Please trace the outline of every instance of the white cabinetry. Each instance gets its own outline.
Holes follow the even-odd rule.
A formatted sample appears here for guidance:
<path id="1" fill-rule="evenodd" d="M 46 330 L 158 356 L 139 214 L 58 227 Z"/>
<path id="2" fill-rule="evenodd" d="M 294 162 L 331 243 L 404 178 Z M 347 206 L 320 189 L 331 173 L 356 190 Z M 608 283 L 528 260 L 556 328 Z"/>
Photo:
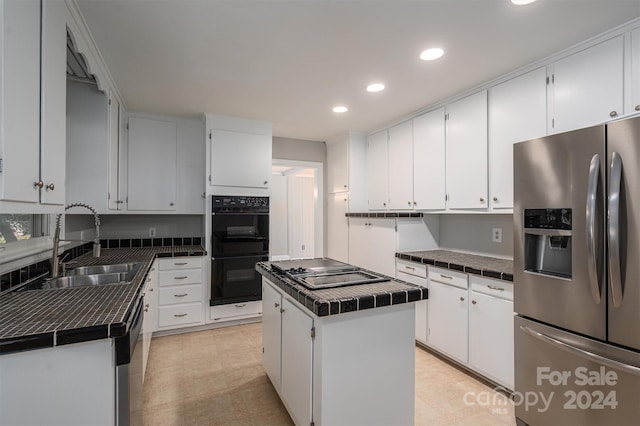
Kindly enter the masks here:
<path id="1" fill-rule="evenodd" d="M 272 154 L 272 128 L 271 123 L 210 114 L 206 114 L 206 125 L 208 142 L 210 142 L 208 162 L 209 184 L 215 187 L 212 193 L 221 194 L 239 193 L 237 188 L 252 188 L 266 191 L 271 174 Z"/>
<path id="2" fill-rule="evenodd" d="M 365 178 L 366 136 L 364 134 L 353 132 L 346 133 L 327 141 L 327 180 L 328 194 L 348 192 L 349 196 L 349 211 L 362 211 L 367 209 L 367 204 Z"/>
<path id="3" fill-rule="evenodd" d="M 446 106 L 446 182 L 448 198 L 448 207 L 452 209 L 476 209 L 488 207 L 487 172 L 487 91 L 482 91 Z"/>
<path id="4" fill-rule="evenodd" d="M 124 113 L 116 96 L 114 96 L 113 90 L 110 89 L 108 103 L 108 170 L 108 210 L 126 210 L 126 174 L 127 166 L 126 145 L 122 130 L 122 124 Z M 103 195 L 99 193 L 98 196 Z"/>
<path id="5" fill-rule="evenodd" d="M 445 114 L 444 107 L 413 119 L 413 172 L 414 208 L 421 210 L 445 210 L 445 199 Z"/>
<path id="6" fill-rule="evenodd" d="M 348 192 L 350 187 L 349 182 L 349 148 L 348 139 L 340 140 L 331 143 L 327 142 L 327 192 L 331 193 Z"/>
<path id="7" fill-rule="evenodd" d="M 158 261 L 156 260 L 152 265 L 147 276 L 145 286 L 143 293 L 143 329 L 142 331 L 143 341 L 142 351 L 143 355 L 143 382 L 146 372 L 146 368 L 151 345 L 152 333 L 157 329 L 157 301 L 158 271 Z"/>
<path id="8" fill-rule="evenodd" d="M 389 139 L 388 141 L 389 187 L 389 208 L 392 210 L 413 209 L 413 125 L 411 120 L 393 127 L 388 130 Z"/>
<path id="9" fill-rule="evenodd" d="M 348 209 L 349 192 L 342 192 L 340 193 L 328 194 L 327 223 L 327 257 L 348 263 L 349 261 L 349 220 L 346 216 Z"/>
<path id="10" fill-rule="evenodd" d="M 544 136 L 546 135 L 546 71 L 543 67 L 493 87 L 489 90 L 489 184 L 491 204 L 494 209 L 513 208 L 513 143 Z"/>
<path id="11" fill-rule="evenodd" d="M 0 41 L 0 77 L 3 83 L 0 92 L 0 129 L 2 136 L 0 143 L 0 200 L 33 203 L 28 207 L 20 207 L 20 212 L 35 211 L 58 211 L 59 207 L 37 208 L 37 203 L 61 206 L 65 203 L 65 122 L 64 118 L 66 99 L 65 83 L 66 75 L 66 5 L 62 2 L 45 0 L 41 9 L 40 0 L 0 1 L 0 23 L 3 36 Z"/>
<path id="12" fill-rule="evenodd" d="M 128 210 L 172 211 L 176 209 L 176 180 L 177 126 L 175 122 L 165 121 L 140 117 L 129 117 L 128 155 Z"/>
<path id="13" fill-rule="evenodd" d="M 626 45 L 630 47 L 624 51 L 627 59 L 625 66 L 625 114 L 640 112 L 640 29 L 637 29 L 627 34 Z"/>
<path id="14" fill-rule="evenodd" d="M 514 355 L 513 284 L 504 281 L 492 280 L 471 275 L 470 280 L 471 286 L 469 312 L 469 362 L 470 366 L 484 375 L 510 389 L 514 389 Z"/>
<path id="15" fill-rule="evenodd" d="M 158 259 L 158 330 L 162 330 L 203 324 L 203 278 L 202 257 L 189 257 L 187 258 Z"/>
<path id="16" fill-rule="evenodd" d="M 458 361 L 466 364 L 468 360 L 468 325 L 467 274 L 438 268 L 429 267 L 428 330 L 428 344 L 436 349 Z"/>
<path id="17" fill-rule="evenodd" d="M 427 269 L 426 265 L 399 259 L 396 259 L 396 278 L 422 287 L 427 288 Z M 427 344 L 428 338 L 427 318 L 428 300 L 422 300 L 415 303 L 415 332 L 416 340 L 423 344 Z"/>
<path id="18" fill-rule="evenodd" d="M 623 36 L 619 36 L 567 57 L 548 66 L 547 70 L 549 79 L 548 92 L 549 108 L 548 125 L 549 133 L 558 133 L 604 122 L 623 114 Z"/>
<path id="19" fill-rule="evenodd" d="M 383 210 L 387 209 L 388 203 L 388 178 L 389 174 L 388 153 L 388 134 L 386 130 L 368 136 L 366 155 L 366 190 L 369 210 Z"/>
<path id="20" fill-rule="evenodd" d="M 262 301 L 263 305 L 262 326 L 262 361 L 264 369 L 276 389 L 280 388 L 281 375 L 282 331 L 282 297 L 271 285 L 266 285 L 263 280 L 262 289 Z"/>

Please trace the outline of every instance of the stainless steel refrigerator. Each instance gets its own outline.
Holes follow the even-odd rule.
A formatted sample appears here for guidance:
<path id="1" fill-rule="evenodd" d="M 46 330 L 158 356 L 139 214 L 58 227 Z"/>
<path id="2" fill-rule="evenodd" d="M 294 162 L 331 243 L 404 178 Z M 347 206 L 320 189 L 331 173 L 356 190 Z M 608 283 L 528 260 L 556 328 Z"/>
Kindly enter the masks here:
<path id="1" fill-rule="evenodd" d="M 515 411 L 518 424 L 541 425 L 640 425 L 640 117 L 633 117 L 606 124 L 514 144 L 514 308 L 517 314 L 515 318 Z"/>

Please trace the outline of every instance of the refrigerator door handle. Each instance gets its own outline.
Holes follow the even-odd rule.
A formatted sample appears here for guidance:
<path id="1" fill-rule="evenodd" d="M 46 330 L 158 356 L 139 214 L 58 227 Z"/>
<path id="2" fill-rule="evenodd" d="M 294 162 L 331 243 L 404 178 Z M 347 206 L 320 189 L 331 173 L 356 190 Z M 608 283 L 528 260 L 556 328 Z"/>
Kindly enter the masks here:
<path id="1" fill-rule="evenodd" d="M 592 158 L 590 165 L 587 190 L 586 205 L 586 220 L 587 224 L 586 229 L 586 241 L 588 256 L 588 271 L 592 297 L 596 304 L 600 304 L 601 300 L 601 290 L 597 265 L 596 228 L 596 211 L 597 197 L 600 169 L 600 156 L 596 153 Z"/>
<path id="2" fill-rule="evenodd" d="M 608 256 L 610 279 L 610 285 L 613 305 L 616 309 L 621 306 L 623 297 L 622 286 L 620 258 L 620 201 L 621 191 L 622 161 L 621 157 L 617 152 L 613 152 L 611 163 L 610 184 L 608 202 L 609 209 L 608 212 Z"/>
<path id="3" fill-rule="evenodd" d="M 586 359 L 593 362 L 608 366 L 615 369 L 623 371 L 630 374 L 640 376 L 640 367 L 624 363 L 613 359 L 607 358 L 592 352 L 579 348 L 547 335 L 534 330 L 527 326 L 519 325 L 520 330 L 530 336 L 563 350 Z"/>

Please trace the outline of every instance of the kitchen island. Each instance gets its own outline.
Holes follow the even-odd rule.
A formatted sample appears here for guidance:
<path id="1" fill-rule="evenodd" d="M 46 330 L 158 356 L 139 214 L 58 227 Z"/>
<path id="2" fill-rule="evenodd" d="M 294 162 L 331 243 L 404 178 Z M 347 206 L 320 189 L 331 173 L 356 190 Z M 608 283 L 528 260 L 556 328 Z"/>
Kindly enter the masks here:
<path id="1" fill-rule="evenodd" d="M 411 284 L 389 278 L 384 281 L 313 290 L 308 288 L 274 266 L 277 262 L 259 262 L 255 269 L 263 275 L 263 367 L 295 423 L 299 425 L 414 425 L 415 316 L 413 303 L 427 298 L 427 290 Z"/>

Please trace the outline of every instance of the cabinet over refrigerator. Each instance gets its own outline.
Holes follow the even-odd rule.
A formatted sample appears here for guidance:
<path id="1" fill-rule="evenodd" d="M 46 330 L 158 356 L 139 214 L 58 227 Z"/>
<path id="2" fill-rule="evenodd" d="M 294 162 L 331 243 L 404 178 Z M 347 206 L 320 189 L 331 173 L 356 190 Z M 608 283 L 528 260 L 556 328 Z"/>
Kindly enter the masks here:
<path id="1" fill-rule="evenodd" d="M 633 117 L 601 125 L 514 144 L 514 227 L 515 351 L 515 390 L 516 416 L 519 424 L 614 425 L 636 424 L 640 415 L 640 259 L 640 117 Z"/>

